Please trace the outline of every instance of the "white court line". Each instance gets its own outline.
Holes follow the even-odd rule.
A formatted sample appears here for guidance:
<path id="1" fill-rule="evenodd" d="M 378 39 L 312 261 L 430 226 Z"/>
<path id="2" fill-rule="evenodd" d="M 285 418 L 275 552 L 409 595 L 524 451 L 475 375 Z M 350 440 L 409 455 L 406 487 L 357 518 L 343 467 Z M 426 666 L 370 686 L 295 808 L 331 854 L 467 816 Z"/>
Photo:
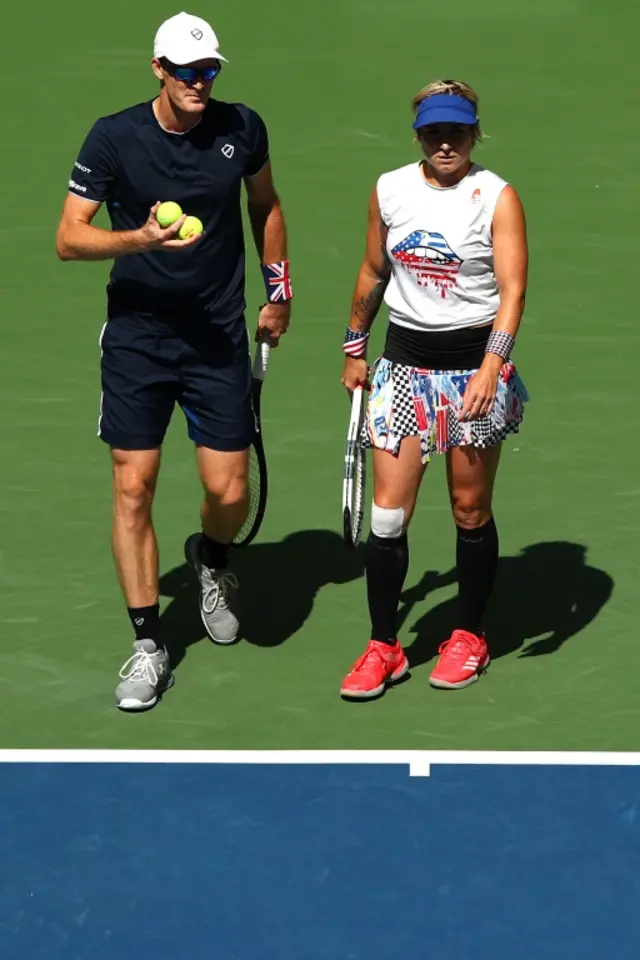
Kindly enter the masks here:
<path id="1" fill-rule="evenodd" d="M 640 766 L 640 753 L 622 752 L 538 751 L 453 751 L 313 750 L 114 750 L 16 749 L 12 750 L 0 750 L 0 763 L 54 763 L 205 764 L 276 765 L 401 765 L 409 767 L 410 776 L 430 776 L 431 766 L 460 765 L 472 765 Z"/>

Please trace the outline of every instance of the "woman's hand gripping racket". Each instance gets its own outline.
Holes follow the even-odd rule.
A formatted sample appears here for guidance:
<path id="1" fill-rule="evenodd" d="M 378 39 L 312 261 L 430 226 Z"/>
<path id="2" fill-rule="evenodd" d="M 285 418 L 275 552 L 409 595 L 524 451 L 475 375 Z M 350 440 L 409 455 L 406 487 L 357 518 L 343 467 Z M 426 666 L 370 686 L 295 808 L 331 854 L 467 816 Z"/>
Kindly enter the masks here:
<path id="1" fill-rule="evenodd" d="M 268 488 L 268 473 L 263 441 L 261 418 L 261 392 L 267 370 L 270 352 L 270 344 L 262 339 L 256 347 L 252 371 L 252 394 L 255 425 L 254 435 L 249 452 L 249 466 L 248 483 L 249 511 L 246 521 L 233 542 L 234 547 L 244 547 L 251 543 L 255 538 L 263 521 L 266 509 Z"/>
<path id="2" fill-rule="evenodd" d="M 366 471 L 366 451 L 362 443 L 361 436 L 367 404 L 364 388 L 358 385 L 352 392 L 351 407 L 344 464 L 342 501 L 344 538 L 347 545 L 356 548 L 360 542 L 363 524 Z"/>

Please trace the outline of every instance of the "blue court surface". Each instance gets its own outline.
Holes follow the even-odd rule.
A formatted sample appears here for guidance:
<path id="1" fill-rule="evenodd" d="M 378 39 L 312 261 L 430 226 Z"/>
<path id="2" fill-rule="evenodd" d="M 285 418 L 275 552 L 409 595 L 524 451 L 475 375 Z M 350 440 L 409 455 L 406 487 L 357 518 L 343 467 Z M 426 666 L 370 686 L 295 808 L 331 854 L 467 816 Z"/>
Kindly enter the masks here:
<path id="1" fill-rule="evenodd" d="M 405 762 L 189 762 L 134 762 L 130 759 L 86 762 L 3 762 L 0 766 L 1 855 L 0 956 L 6 960 L 201 960 L 410 960 L 422 958 L 437 960 L 636 960 L 640 954 L 638 907 L 640 900 L 640 761 L 608 764 L 438 762 L 434 759 L 415 777 Z"/>

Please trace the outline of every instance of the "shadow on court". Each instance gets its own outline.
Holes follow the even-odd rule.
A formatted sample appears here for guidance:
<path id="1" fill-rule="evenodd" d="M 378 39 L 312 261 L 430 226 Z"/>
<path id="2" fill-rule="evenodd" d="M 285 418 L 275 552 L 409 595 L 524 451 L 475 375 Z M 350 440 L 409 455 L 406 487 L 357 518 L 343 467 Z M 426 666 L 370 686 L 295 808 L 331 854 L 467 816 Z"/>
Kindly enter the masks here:
<path id="1" fill-rule="evenodd" d="M 241 638 L 260 647 L 277 647 L 299 631 L 311 613 L 316 595 L 325 585 L 346 583 L 364 576 L 364 548 L 355 551 L 346 549 L 342 537 L 330 530 L 307 530 L 294 533 L 279 542 L 255 543 L 232 554 L 231 569 L 239 578 L 242 609 Z M 174 598 L 162 615 L 163 639 L 171 653 L 172 664 L 176 666 L 181 662 L 188 647 L 207 637 L 199 615 L 197 582 L 190 568 L 184 564 L 164 574 L 160 580 L 160 595 Z"/>
<path id="2" fill-rule="evenodd" d="M 580 544 L 558 541 L 537 543 L 524 548 L 519 555 L 500 557 L 496 584 L 486 620 L 486 629 L 492 660 L 520 650 L 520 657 L 532 657 L 552 654 L 594 620 L 611 597 L 614 585 L 612 578 L 603 570 L 590 566 L 586 560 L 587 548 Z M 407 628 L 408 623 L 416 604 L 424 601 L 429 593 L 456 582 L 456 571 L 452 570 L 442 575 L 430 570 L 416 585 L 404 591 L 399 614 L 399 630 L 404 629 L 404 643 L 412 668 L 425 663 L 436 656 L 441 642 L 447 639 L 456 624 L 457 598 L 450 599 L 434 607 Z"/>

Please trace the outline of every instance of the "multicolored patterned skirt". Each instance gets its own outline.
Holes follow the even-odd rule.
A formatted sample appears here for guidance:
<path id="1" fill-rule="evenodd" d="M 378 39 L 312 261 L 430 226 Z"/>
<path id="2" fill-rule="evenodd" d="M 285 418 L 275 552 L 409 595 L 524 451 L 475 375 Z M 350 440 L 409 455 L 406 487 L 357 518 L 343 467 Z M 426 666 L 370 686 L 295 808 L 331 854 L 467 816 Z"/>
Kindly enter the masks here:
<path id="1" fill-rule="evenodd" d="M 445 371 L 420 369 L 379 358 L 374 365 L 366 417 L 362 433 L 362 444 L 397 454 L 403 437 L 420 435 L 422 462 L 427 463 L 433 455 L 443 453 L 455 446 L 470 445 L 480 449 L 501 443 L 509 433 L 517 433 L 523 418 L 525 402 L 529 399 L 527 391 L 512 362 L 504 363 L 500 374 L 494 406 L 489 416 L 471 421 L 458 420 L 466 387 L 476 370 Z"/>

